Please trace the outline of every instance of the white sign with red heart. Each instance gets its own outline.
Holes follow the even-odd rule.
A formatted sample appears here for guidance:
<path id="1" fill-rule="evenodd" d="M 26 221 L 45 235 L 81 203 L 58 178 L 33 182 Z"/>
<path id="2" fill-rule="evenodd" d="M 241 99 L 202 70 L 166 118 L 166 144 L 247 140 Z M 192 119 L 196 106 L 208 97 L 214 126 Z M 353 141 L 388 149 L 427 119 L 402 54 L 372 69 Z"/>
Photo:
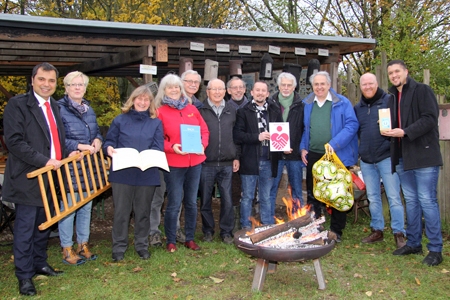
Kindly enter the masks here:
<path id="1" fill-rule="evenodd" d="M 270 124 L 269 122 L 270 142 L 270 152 L 285 151 L 289 151 L 291 147 L 290 146 L 290 142 L 289 123 L 287 122 L 271 122 Z"/>

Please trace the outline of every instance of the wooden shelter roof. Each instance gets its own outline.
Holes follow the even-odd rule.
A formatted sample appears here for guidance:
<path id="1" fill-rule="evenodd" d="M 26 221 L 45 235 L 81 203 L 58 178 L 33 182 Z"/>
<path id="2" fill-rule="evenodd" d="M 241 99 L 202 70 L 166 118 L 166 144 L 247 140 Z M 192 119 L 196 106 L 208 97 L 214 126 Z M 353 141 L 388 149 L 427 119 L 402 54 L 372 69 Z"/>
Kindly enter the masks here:
<path id="1" fill-rule="evenodd" d="M 342 55 L 373 49 L 377 42 L 373 39 L 352 38 L 340 37 L 246 31 L 240 30 L 212 29 L 159 25 L 155 25 L 41 17 L 7 14 L 0 14 L 0 75 L 30 75 L 33 67 L 40 62 L 49 62 L 58 68 L 62 76 L 73 70 L 81 71 L 91 76 L 124 76 L 140 77 L 139 64 L 146 63 L 158 66 L 158 77 L 170 71 L 178 72 L 180 56 L 192 58 L 194 62 L 194 69 L 202 73 L 205 59 L 219 61 L 219 75 L 229 75 L 229 60 L 243 60 L 243 72 L 259 72 L 262 55 L 272 46 L 280 47 L 280 54 L 270 54 L 274 60 L 273 69 L 281 69 L 286 62 L 306 66 L 310 58 L 318 58 L 321 64 L 338 63 Z M 216 52 L 216 44 L 229 44 L 230 52 Z M 191 42 L 204 44 L 204 51 L 194 51 L 190 48 Z M 239 46 L 251 46 L 251 54 L 239 54 Z M 306 48 L 306 55 L 295 55 L 295 48 Z M 328 56 L 318 56 L 319 49 L 328 50 Z M 166 55 L 168 61 L 159 61 Z"/>

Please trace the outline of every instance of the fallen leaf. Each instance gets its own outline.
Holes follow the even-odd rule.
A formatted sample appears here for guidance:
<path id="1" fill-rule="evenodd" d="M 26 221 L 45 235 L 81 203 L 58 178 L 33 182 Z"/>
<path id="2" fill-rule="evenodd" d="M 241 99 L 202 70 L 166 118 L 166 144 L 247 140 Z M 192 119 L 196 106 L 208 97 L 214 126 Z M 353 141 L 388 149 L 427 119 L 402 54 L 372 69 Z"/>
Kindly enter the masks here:
<path id="1" fill-rule="evenodd" d="M 356 273 L 354 274 L 354 278 L 362 278 L 364 277 L 360 274 Z"/>
<path id="2" fill-rule="evenodd" d="M 360 247 L 359 244 L 355 244 L 354 247 L 355 248 L 359 248 Z"/>
<path id="3" fill-rule="evenodd" d="M 35 277 L 34 280 L 38 281 L 41 280 L 48 280 L 48 277 L 44 275 L 39 275 Z"/>
<path id="4" fill-rule="evenodd" d="M 181 281 L 181 278 L 173 278 L 174 283 L 175 282 L 177 282 Z"/>
<path id="5" fill-rule="evenodd" d="M 446 273 L 450 272 L 450 271 L 446 270 L 447 269 L 442 269 L 441 273 Z"/>
<path id="6" fill-rule="evenodd" d="M 133 273 L 134 272 L 136 273 L 141 271 L 144 269 L 140 267 L 137 267 L 133 269 Z"/>
<path id="7" fill-rule="evenodd" d="M 176 277 L 177 275 L 177 273 L 175 272 L 170 275 L 172 277 Z"/>
<path id="8" fill-rule="evenodd" d="M 213 282 L 217 284 L 222 282 L 225 280 L 223 279 L 218 278 L 211 276 L 208 277 L 213 280 Z"/>
<path id="9" fill-rule="evenodd" d="M 373 296 L 372 295 L 372 291 L 367 291 L 365 294 L 369 297 Z"/>
<path id="10" fill-rule="evenodd" d="M 420 280 L 416 277 L 415 276 L 415 280 L 417 284 L 417 285 L 421 285 Z"/>

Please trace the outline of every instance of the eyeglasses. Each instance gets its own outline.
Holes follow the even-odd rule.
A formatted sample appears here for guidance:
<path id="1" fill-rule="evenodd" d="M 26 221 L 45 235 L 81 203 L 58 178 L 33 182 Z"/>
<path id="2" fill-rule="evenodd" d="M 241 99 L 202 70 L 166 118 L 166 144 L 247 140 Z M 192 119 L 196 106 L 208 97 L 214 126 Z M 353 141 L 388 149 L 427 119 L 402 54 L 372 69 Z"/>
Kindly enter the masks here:
<path id="1" fill-rule="evenodd" d="M 208 90 L 216 92 L 219 91 L 223 91 L 226 89 L 224 88 L 208 88 Z"/>
<path id="2" fill-rule="evenodd" d="M 246 88 L 243 86 L 233 86 L 231 87 L 230 88 L 230 89 L 235 90 L 243 90 Z"/>
<path id="3" fill-rule="evenodd" d="M 71 84 L 67 84 L 67 86 L 74 87 L 82 87 L 86 85 L 82 83 L 73 83 Z"/>
<path id="4" fill-rule="evenodd" d="M 199 85 L 200 83 L 200 81 L 188 80 L 182 80 L 185 82 L 189 84 L 189 85 L 196 84 L 194 85 Z"/>
<path id="5" fill-rule="evenodd" d="M 293 86 L 293 84 L 280 84 L 280 87 L 288 88 L 292 88 Z"/>

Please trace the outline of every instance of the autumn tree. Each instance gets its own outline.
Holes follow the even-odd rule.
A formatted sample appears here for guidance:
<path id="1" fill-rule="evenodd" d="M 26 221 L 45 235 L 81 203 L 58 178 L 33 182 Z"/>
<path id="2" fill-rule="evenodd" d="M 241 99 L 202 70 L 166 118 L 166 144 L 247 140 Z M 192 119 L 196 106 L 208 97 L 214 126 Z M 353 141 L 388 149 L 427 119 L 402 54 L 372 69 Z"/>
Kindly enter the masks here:
<path id="1" fill-rule="evenodd" d="M 275 29 L 284 32 L 366 38 L 372 38 L 377 40 L 376 50 L 349 54 L 344 57 L 344 65 L 351 64 L 356 72 L 360 74 L 374 70 L 375 66 L 380 64 L 380 51 L 386 51 L 389 59 L 401 58 L 405 60 L 408 65 L 410 73 L 419 81 L 422 77 L 421 70 L 427 68 L 431 70 L 432 78 L 431 85 L 437 93 L 443 93 L 450 95 L 449 87 L 450 82 L 446 74 L 450 64 L 449 56 L 450 2 L 446 0 L 306 0 L 299 1 L 291 0 L 266 0 L 260 1 L 240 0 L 245 6 L 247 17 L 253 20 L 257 29 L 265 31 Z M 273 26 L 267 26 L 268 21 Z"/>

